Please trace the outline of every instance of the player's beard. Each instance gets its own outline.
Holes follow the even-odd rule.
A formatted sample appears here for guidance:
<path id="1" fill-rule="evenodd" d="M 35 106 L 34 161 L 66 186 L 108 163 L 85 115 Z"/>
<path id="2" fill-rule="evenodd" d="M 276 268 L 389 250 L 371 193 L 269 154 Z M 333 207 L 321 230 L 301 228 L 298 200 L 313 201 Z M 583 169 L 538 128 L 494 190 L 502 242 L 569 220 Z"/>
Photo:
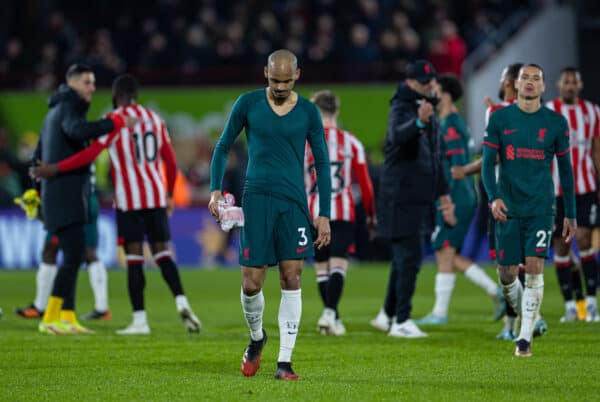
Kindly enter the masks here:
<path id="1" fill-rule="evenodd" d="M 501 85 L 498 92 L 498 96 L 500 100 L 504 101 L 505 93 L 504 87 Z"/>

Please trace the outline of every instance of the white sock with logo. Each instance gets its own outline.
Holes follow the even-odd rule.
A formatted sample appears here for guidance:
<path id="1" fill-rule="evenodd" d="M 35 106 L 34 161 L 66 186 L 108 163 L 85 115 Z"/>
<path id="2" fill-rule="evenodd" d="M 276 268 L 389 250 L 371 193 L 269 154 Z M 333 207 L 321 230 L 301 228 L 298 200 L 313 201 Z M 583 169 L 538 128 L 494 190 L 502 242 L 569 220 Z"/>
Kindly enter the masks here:
<path id="1" fill-rule="evenodd" d="M 88 272 L 90 284 L 94 295 L 95 303 L 95 310 L 98 312 L 106 312 L 108 309 L 108 292 L 107 273 L 106 268 L 101 261 L 94 261 L 88 265 Z"/>
<path id="2" fill-rule="evenodd" d="M 526 285 L 523 293 L 522 304 L 521 329 L 519 335 L 519 339 L 524 339 L 531 342 L 534 325 L 539 313 L 543 297 L 544 285 L 543 274 L 526 274 Z"/>
<path id="3" fill-rule="evenodd" d="M 278 317 L 280 336 L 280 350 L 277 362 L 291 362 L 291 357 L 295 344 L 298 332 L 302 309 L 301 289 L 296 290 L 281 290 L 281 299 Z"/>
<path id="4" fill-rule="evenodd" d="M 442 318 L 446 318 L 448 314 L 449 302 L 455 285 L 456 275 L 453 273 L 437 273 L 435 280 L 435 304 L 432 312 L 435 317 Z"/>
<path id="5" fill-rule="evenodd" d="M 502 284 L 503 292 L 506 299 L 517 314 L 517 315 L 521 315 L 521 301 L 523 293 L 523 289 L 522 285 L 520 281 L 517 276 L 513 283 L 506 285 Z"/>
<path id="6" fill-rule="evenodd" d="M 241 294 L 241 300 L 243 312 L 248 326 L 249 327 L 252 340 L 257 341 L 263 339 L 263 321 L 264 305 L 265 305 L 263 293 L 261 289 L 256 295 L 250 296 L 245 295 L 242 289 Z"/>
<path id="7" fill-rule="evenodd" d="M 478 286 L 483 289 L 492 297 L 496 297 L 498 290 L 498 286 L 495 281 L 491 279 L 483 269 L 476 264 L 472 264 L 472 265 L 468 267 L 464 274 L 466 278 Z"/>
<path id="8" fill-rule="evenodd" d="M 34 302 L 34 306 L 40 311 L 45 311 L 48 299 L 50 297 L 57 272 L 57 266 L 54 264 L 48 264 L 41 261 L 36 276 L 36 294 Z"/>

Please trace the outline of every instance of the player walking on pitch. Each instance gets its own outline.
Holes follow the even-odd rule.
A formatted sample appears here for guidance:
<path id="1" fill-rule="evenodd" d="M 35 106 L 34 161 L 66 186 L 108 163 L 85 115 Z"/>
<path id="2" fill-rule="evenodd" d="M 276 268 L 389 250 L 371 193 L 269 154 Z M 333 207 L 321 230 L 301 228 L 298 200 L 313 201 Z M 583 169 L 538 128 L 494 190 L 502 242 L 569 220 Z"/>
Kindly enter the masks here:
<path id="1" fill-rule="evenodd" d="M 296 342 L 302 309 L 301 292 L 301 276 L 303 260 L 313 254 L 313 238 L 303 178 L 305 144 L 308 139 L 314 156 L 320 200 L 320 213 L 315 222 L 318 234 L 315 244 L 317 248 L 328 246 L 330 239 L 329 225 L 331 188 L 327 150 L 321 118 L 315 105 L 292 90 L 300 74 L 295 55 L 287 50 L 277 50 L 269 56 L 264 72 L 269 87 L 242 94 L 236 101 L 223 132 L 215 148 L 211 164 L 211 195 L 209 210 L 213 216 L 218 217 L 218 202 L 222 198 L 221 189 L 229 149 L 244 128 L 248 142 L 248 166 L 242 204 L 246 225 L 241 229 L 239 262 L 242 270 L 242 286 L 241 299 L 244 315 L 250 330 L 251 340 L 243 355 L 241 370 L 246 377 L 255 375 L 259 367 L 263 348 L 268 340 L 262 324 L 264 306 L 263 286 L 268 266 L 279 265 L 281 296 L 279 311 L 280 350 L 275 378 L 285 380 L 299 380 L 291 366 L 291 356 Z"/>
<path id="2" fill-rule="evenodd" d="M 482 177 L 491 205 L 492 214 L 497 221 L 496 236 L 497 262 L 505 296 L 516 311 L 521 311 L 521 329 L 517 339 L 515 355 L 519 357 L 530 357 L 534 323 L 542 302 L 544 285 L 543 274 L 544 260 L 547 256 L 551 239 L 555 211 L 553 183 L 550 168 L 553 158 L 557 157 L 565 207 L 565 215 L 562 234 L 566 242 L 570 242 L 576 231 L 574 182 L 569 152 L 569 131 L 566 119 L 541 105 L 541 96 L 545 89 L 543 70 L 539 65 L 531 64 L 521 67 L 516 85 L 519 97 L 517 103 L 494 112 L 491 116 L 485 132 Z M 524 291 L 518 278 L 518 264 L 525 260 L 526 278 Z M 494 168 L 499 155 L 499 177 L 497 183 Z"/>
<path id="3" fill-rule="evenodd" d="M 573 166 L 576 198 L 577 220 L 578 224 L 576 240 L 586 285 L 586 322 L 599 322 L 600 318 L 597 308 L 596 293 L 598 270 L 595 251 L 592 246 L 592 230 L 600 225 L 598 213 L 598 194 L 597 171 L 600 171 L 600 123 L 597 106 L 590 102 L 579 97 L 583 84 L 579 71 L 571 66 L 562 70 L 558 84 L 560 96 L 546 104 L 547 107 L 562 115 L 567 119 L 571 133 L 572 152 L 571 157 Z M 553 171 L 557 209 L 553 247 L 554 247 L 556 271 L 560 287 L 565 303 L 566 312 L 560 322 L 577 321 L 578 307 L 573 298 L 573 274 L 580 275 L 578 270 L 573 272 L 569 245 L 564 243 L 560 237 L 562 230 L 562 219 L 564 215 L 564 206 L 560 197 L 562 192 L 557 170 L 554 163 Z"/>
<path id="4" fill-rule="evenodd" d="M 338 336 L 345 335 L 346 330 L 340 318 L 338 307 L 343 290 L 348 264 L 348 252 L 354 242 L 355 206 L 352 190 L 353 181 L 358 183 L 362 202 L 365 209 L 370 238 L 374 237 L 376 224 L 375 203 L 372 184 L 368 171 L 367 161 L 362 143 L 351 133 L 336 127 L 340 104 L 339 99 L 332 91 L 324 90 L 314 94 L 311 101 L 317 105 L 322 116 L 331 167 L 332 194 L 331 199 L 331 221 L 332 239 L 330 245 L 315 251 L 315 267 L 319 292 L 325 308 L 318 322 L 318 330 L 325 334 Z M 313 220 L 319 216 L 319 196 L 314 168 L 314 158 L 307 144 L 305 163 L 305 182 L 309 200 L 309 207 Z"/>

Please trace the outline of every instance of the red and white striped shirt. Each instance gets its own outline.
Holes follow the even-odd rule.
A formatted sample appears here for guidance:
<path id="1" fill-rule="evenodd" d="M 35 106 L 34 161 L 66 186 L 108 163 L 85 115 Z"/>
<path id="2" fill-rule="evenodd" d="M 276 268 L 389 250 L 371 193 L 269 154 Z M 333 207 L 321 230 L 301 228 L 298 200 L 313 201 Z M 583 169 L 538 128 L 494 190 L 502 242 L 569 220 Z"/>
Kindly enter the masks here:
<path id="1" fill-rule="evenodd" d="M 368 167 L 363 146 L 359 140 L 351 133 L 332 127 L 324 129 L 329 153 L 332 188 L 331 197 L 331 221 L 338 220 L 354 222 L 355 218 L 354 198 L 352 192 L 352 185 L 353 179 L 359 184 L 362 200 L 367 216 L 374 218 L 375 214 L 373 186 L 368 171 Z M 307 142 L 305 156 L 305 184 L 309 202 L 309 209 L 313 219 L 319 215 L 319 195 L 317 191 L 316 173 L 314 167 L 314 158 Z"/>
<path id="2" fill-rule="evenodd" d="M 65 160 L 58 163 L 58 167 L 61 172 L 78 168 L 91 162 L 104 149 L 108 148 L 111 161 L 111 172 L 115 195 L 116 208 L 123 211 L 158 208 L 167 207 L 167 195 L 173 192 L 177 171 L 175 157 L 168 133 L 164 121 L 153 111 L 137 104 L 133 104 L 116 109 L 113 113 L 139 118 L 141 122 L 130 128 L 125 127 L 103 136 L 94 141 L 89 147 Z M 161 162 L 165 162 L 166 178 L 166 189 L 160 167 Z"/>
<path id="3" fill-rule="evenodd" d="M 571 146 L 571 158 L 573 169 L 576 195 L 579 195 L 597 191 L 596 173 L 592 155 L 592 140 L 595 138 L 600 138 L 600 118 L 598 107 L 592 103 L 586 100 L 580 99 L 573 105 L 565 104 L 558 98 L 545 104 L 547 107 L 564 116 L 568 122 L 571 132 L 570 136 Z M 555 195 L 562 195 L 562 190 L 560 185 L 556 159 L 555 158 L 552 167 Z"/>

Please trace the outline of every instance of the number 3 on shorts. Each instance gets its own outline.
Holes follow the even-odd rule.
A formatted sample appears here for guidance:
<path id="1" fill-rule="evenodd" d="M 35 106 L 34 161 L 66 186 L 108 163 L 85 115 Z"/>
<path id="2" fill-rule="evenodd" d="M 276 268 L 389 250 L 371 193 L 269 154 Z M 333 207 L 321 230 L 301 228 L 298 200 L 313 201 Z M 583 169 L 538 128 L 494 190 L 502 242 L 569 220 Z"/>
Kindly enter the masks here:
<path id="1" fill-rule="evenodd" d="M 536 237 L 538 240 L 536 244 L 536 248 L 547 248 L 548 246 L 548 240 L 551 239 L 552 231 L 546 231 L 540 230 L 536 232 Z"/>
<path id="2" fill-rule="evenodd" d="M 308 239 L 306 235 L 306 228 L 304 227 L 300 227 L 299 226 L 298 231 L 300 234 L 300 238 L 299 243 L 298 241 L 299 246 L 303 246 L 307 245 L 308 241 Z"/>

